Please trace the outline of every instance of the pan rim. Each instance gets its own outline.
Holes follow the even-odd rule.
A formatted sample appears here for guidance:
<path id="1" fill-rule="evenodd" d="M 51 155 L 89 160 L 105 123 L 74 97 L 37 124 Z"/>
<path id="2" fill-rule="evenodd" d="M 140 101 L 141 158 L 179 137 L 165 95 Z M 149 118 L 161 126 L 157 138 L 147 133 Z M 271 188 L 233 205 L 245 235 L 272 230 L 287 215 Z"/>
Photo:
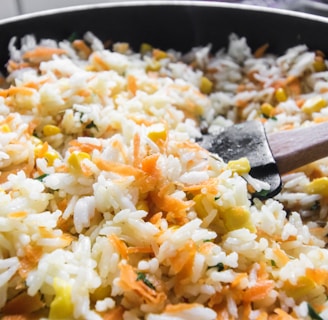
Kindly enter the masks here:
<path id="1" fill-rule="evenodd" d="M 0 26 L 13 23 L 31 20 L 42 17 L 58 15 L 67 13 L 80 12 L 96 9 L 102 9 L 131 7 L 154 6 L 191 7 L 208 7 L 255 12 L 261 13 L 261 12 L 278 16 L 288 16 L 295 18 L 312 21 L 315 21 L 328 24 L 328 17 L 280 8 L 272 8 L 256 5 L 246 4 L 240 3 L 220 2 L 205 0 L 198 0 L 194 1 L 188 0 L 132 0 L 122 1 L 116 0 L 112 2 L 103 2 L 91 4 L 86 4 L 74 5 L 61 8 L 56 8 L 27 13 L 8 18 L 0 19 Z"/>

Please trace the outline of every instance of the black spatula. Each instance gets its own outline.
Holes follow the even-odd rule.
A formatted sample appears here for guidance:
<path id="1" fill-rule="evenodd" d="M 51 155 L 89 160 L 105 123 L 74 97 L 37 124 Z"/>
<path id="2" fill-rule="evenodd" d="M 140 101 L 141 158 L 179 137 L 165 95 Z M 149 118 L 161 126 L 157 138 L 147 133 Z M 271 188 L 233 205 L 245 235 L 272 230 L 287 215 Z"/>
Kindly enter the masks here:
<path id="1" fill-rule="evenodd" d="M 243 123 L 228 127 L 218 134 L 205 134 L 199 143 L 205 148 L 211 152 L 216 154 L 225 161 L 234 160 L 238 159 L 242 157 L 247 157 L 251 166 L 250 174 L 255 178 L 269 183 L 271 189 L 263 194 L 257 194 L 261 198 L 269 198 L 274 196 L 281 191 L 281 175 L 304 165 L 328 156 L 328 123 L 323 123 L 300 128 L 292 130 L 281 131 L 267 135 L 263 125 L 258 121 L 248 121 Z"/>

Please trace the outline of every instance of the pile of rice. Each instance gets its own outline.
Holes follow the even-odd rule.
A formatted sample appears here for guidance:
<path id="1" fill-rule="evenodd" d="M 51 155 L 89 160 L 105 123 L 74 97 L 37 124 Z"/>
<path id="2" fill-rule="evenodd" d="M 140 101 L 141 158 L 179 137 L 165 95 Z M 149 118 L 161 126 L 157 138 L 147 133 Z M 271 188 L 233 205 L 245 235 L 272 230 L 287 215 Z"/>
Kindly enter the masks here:
<path id="1" fill-rule="evenodd" d="M 127 43 L 115 43 L 108 47 L 89 31 L 84 37 L 57 42 L 47 39 L 37 42 L 31 34 L 21 39 L 13 39 L 9 45 L 8 75 L 3 79 L 0 98 L 0 313 L 3 319 L 83 319 L 165 320 L 264 319 L 328 319 L 328 251 L 326 247 L 328 196 L 328 162 L 325 158 L 283 176 L 283 189 L 274 199 L 260 200 L 254 194 L 268 189 L 266 183 L 252 179 L 246 158 L 226 163 L 198 145 L 196 141 L 206 132 L 212 133 L 239 121 L 260 120 L 269 132 L 308 126 L 328 120 L 328 71 L 323 52 L 311 52 L 305 45 L 296 46 L 280 56 L 271 55 L 266 45 L 252 52 L 245 39 L 231 34 L 227 47 L 213 54 L 210 46 L 194 48 L 186 55 L 172 50 L 164 51 L 143 43 L 140 52 L 133 51 Z"/>

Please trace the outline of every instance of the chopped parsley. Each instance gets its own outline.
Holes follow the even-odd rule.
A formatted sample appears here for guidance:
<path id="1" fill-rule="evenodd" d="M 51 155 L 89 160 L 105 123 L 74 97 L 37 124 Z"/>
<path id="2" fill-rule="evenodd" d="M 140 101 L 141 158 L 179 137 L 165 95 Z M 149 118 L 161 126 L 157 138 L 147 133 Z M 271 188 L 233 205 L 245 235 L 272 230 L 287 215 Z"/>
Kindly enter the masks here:
<path id="1" fill-rule="evenodd" d="M 136 280 L 139 281 L 143 281 L 143 283 L 153 290 L 155 290 L 155 288 L 153 284 L 148 280 L 145 274 L 146 273 L 141 272 L 137 272 L 137 276 Z"/>
<path id="2" fill-rule="evenodd" d="M 308 303 L 308 314 L 311 319 L 316 320 L 323 320 L 323 318 L 316 312 L 312 306 Z"/>
<path id="3" fill-rule="evenodd" d="M 43 174 L 35 178 L 34 179 L 36 180 L 43 181 L 45 177 L 46 178 L 49 174 Z"/>
<path id="4" fill-rule="evenodd" d="M 92 121 L 86 125 L 86 128 L 88 129 L 95 128 L 98 132 L 98 128 L 96 124 Z"/>
<path id="5" fill-rule="evenodd" d="M 320 202 L 319 201 L 315 201 L 313 205 L 312 205 L 310 209 L 311 211 L 315 211 L 319 209 L 320 207 Z"/>
<path id="6" fill-rule="evenodd" d="M 78 39 L 78 35 L 77 32 L 74 32 L 68 37 L 68 41 L 71 42 L 72 42 Z"/>
<path id="7" fill-rule="evenodd" d="M 221 262 L 217 263 L 219 264 L 212 266 L 207 267 L 210 268 L 217 268 L 219 272 L 224 270 L 224 264 Z"/>
<path id="8" fill-rule="evenodd" d="M 265 197 L 269 194 L 270 190 L 267 190 L 263 189 L 259 191 L 254 193 L 254 197 Z"/>
<path id="9" fill-rule="evenodd" d="M 269 261 L 271 262 L 271 266 L 276 267 L 277 267 L 277 265 L 275 261 L 273 260 Z"/>

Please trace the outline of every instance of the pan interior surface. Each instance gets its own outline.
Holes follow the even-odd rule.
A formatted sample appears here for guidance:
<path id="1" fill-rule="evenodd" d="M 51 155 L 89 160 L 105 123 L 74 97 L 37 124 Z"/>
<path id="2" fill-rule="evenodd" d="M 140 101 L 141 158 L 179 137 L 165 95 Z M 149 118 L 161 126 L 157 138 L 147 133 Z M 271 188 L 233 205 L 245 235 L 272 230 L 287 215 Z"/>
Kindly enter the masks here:
<path id="1" fill-rule="evenodd" d="M 69 38 L 73 33 L 82 35 L 87 31 L 93 31 L 101 40 L 120 41 L 125 41 L 131 44 L 137 50 L 142 42 L 146 42 L 163 49 L 173 48 L 180 51 L 188 51 L 191 47 L 212 44 L 214 51 L 225 46 L 229 35 L 233 33 L 246 37 L 249 44 L 252 48 L 256 48 L 267 42 L 270 46 L 270 52 L 281 53 L 288 48 L 297 44 L 306 44 L 313 49 L 319 48 L 323 51 L 328 51 L 328 44 L 322 40 L 322 35 L 327 31 L 328 19 L 305 14 L 276 9 L 274 10 L 246 5 L 206 2 L 172 2 L 168 1 L 150 2 L 113 3 L 100 5 L 80 6 L 58 10 L 53 10 L 0 21 L 0 47 L 2 51 L 0 65 L 4 64 L 7 60 L 6 49 L 11 38 L 15 37 L 19 38 L 27 34 L 33 34 L 38 38 L 51 38 L 60 40 Z"/>

